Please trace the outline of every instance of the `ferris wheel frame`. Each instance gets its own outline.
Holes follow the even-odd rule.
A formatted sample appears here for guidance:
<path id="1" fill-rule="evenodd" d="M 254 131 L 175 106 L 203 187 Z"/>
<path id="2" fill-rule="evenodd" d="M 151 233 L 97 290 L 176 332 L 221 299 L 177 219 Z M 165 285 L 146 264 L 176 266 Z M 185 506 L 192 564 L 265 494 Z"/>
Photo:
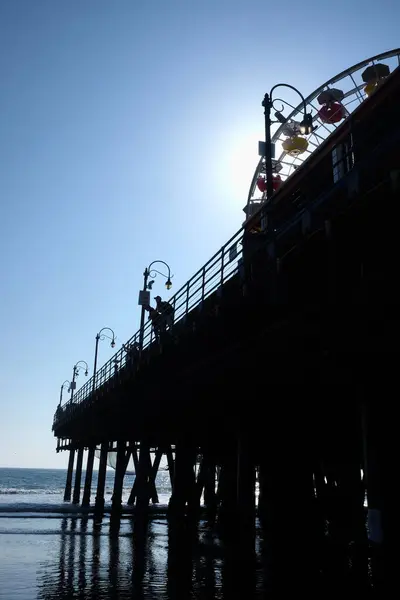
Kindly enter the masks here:
<path id="1" fill-rule="evenodd" d="M 336 75 L 317 88 L 309 95 L 305 99 L 305 105 L 309 108 L 317 111 L 313 118 L 315 122 L 319 121 L 317 108 L 311 104 L 318 97 L 320 93 L 331 88 L 335 84 L 349 77 L 354 87 L 344 93 L 343 102 L 346 99 L 355 95 L 361 104 L 365 101 L 366 97 L 365 92 L 363 96 L 365 82 L 358 85 L 353 75 L 362 69 L 379 61 L 391 58 L 397 57 L 398 66 L 400 66 L 400 47 L 374 56 L 366 59 L 350 67 Z M 258 178 L 265 173 L 265 159 L 261 156 L 256 168 L 251 182 L 247 200 L 247 207 L 254 202 L 259 203 L 265 201 L 265 198 L 254 198 L 254 194 L 256 187 Z M 292 109 L 285 122 L 280 125 L 271 137 L 272 144 L 275 144 L 280 138 L 288 122 L 293 121 L 297 115 L 302 115 L 304 111 L 304 105 L 302 101 L 296 106 L 292 106 L 289 102 L 283 101 L 286 105 L 291 107 Z M 350 113 L 345 106 L 347 115 L 340 123 L 334 124 L 332 132 L 324 123 L 319 122 L 317 132 L 320 127 L 324 127 L 329 133 L 323 138 L 315 132 L 306 137 L 308 139 L 313 135 L 321 140 L 318 144 L 313 144 L 316 148 L 327 139 L 339 126 L 346 121 L 347 117 Z M 287 174 L 286 179 L 291 176 L 299 164 L 294 164 L 296 159 L 302 164 L 313 152 L 308 150 L 308 156 L 304 159 L 295 158 L 291 164 L 291 172 Z M 277 165 L 282 164 L 284 158 L 289 155 L 284 151 L 273 161 Z"/>

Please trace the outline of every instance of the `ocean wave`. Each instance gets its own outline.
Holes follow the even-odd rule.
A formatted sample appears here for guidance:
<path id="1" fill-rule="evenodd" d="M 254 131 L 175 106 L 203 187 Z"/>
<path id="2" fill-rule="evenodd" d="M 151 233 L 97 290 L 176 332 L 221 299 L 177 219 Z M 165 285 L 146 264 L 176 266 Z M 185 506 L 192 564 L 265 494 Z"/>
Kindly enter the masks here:
<path id="1" fill-rule="evenodd" d="M 78 516 L 84 514 L 88 515 L 94 513 L 94 507 L 93 503 L 90 507 L 83 507 L 79 505 L 75 505 L 70 503 L 57 503 L 53 504 L 39 503 L 25 503 L 24 502 L 9 504 L 0 504 L 0 520 L 3 518 L 9 518 L 13 516 L 24 517 L 32 517 L 37 516 L 41 518 L 45 517 L 52 518 L 63 514 L 68 515 L 74 515 Z M 166 514 L 168 504 L 164 502 L 157 505 L 149 505 L 149 515 Z M 132 514 L 136 508 L 132 507 L 122 503 L 122 514 Z M 111 502 L 105 502 L 104 511 L 106 515 L 111 513 L 112 506 Z"/>
<path id="2" fill-rule="evenodd" d="M 63 490 L 59 489 L 38 489 L 16 488 L 0 488 L 0 495 L 59 495 L 63 493 Z"/>
<path id="3" fill-rule="evenodd" d="M 52 495 L 50 496 L 63 495 L 64 493 L 64 488 L 45 489 L 41 489 L 33 488 L 35 489 L 25 488 L 8 488 L 0 487 L 0 495 L 28 495 L 41 496 L 39 495 L 47 496 Z M 157 486 L 157 492 L 163 494 L 171 494 L 171 488 L 169 487 Z M 107 486 L 105 489 L 105 494 L 110 496 L 113 492 L 113 487 Z M 123 493 L 129 494 L 132 486 L 123 486 Z M 96 491 L 94 487 L 92 487 L 92 493 L 95 493 Z M 81 488 L 83 492 L 83 485 Z"/>

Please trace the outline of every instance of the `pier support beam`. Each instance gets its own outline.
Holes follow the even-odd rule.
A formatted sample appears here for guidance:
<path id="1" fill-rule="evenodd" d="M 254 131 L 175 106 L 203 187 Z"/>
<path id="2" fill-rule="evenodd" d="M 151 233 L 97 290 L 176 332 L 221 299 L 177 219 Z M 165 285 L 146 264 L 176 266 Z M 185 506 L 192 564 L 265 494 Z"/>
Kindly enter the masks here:
<path id="1" fill-rule="evenodd" d="M 88 450 L 88 453 L 85 479 L 83 499 L 82 502 L 82 506 L 87 507 L 90 505 L 91 491 L 92 480 L 93 468 L 95 452 L 95 447 L 91 446 Z"/>
<path id="2" fill-rule="evenodd" d="M 196 459 L 196 448 L 190 444 L 182 442 L 176 445 L 176 450 L 174 476 L 174 484 L 172 494 L 169 503 L 168 514 L 173 515 L 180 516 L 185 514 L 187 503 L 193 510 L 193 502 L 196 495 L 194 466 Z"/>
<path id="3" fill-rule="evenodd" d="M 68 503 L 71 499 L 71 495 L 72 481 L 74 461 L 75 453 L 75 449 L 71 448 L 70 451 L 68 466 L 67 473 L 66 483 L 64 497 L 64 501 Z"/>
<path id="4" fill-rule="evenodd" d="M 215 508 L 216 504 L 216 492 L 215 485 L 216 471 L 216 467 L 214 462 L 210 462 L 207 469 L 205 474 L 204 493 L 204 501 L 205 505 L 208 509 Z"/>
<path id="5" fill-rule="evenodd" d="M 242 547 L 249 551 L 254 552 L 255 548 L 255 474 L 254 453 L 250 439 L 247 435 L 243 434 L 239 436 L 238 444 L 237 465 L 237 509 L 239 530 Z"/>
<path id="6" fill-rule="evenodd" d="M 155 452 L 154 463 L 151 465 L 150 453 L 149 455 L 151 471 L 150 469 L 150 473 L 149 483 L 150 487 L 150 492 L 152 504 L 158 504 L 159 500 L 157 491 L 156 486 L 156 478 L 158 471 L 163 452 L 159 447 Z"/>
<path id="7" fill-rule="evenodd" d="M 131 442 L 130 446 L 133 460 L 135 473 L 135 477 L 130 494 L 128 500 L 127 505 L 134 505 L 136 500 L 137 492 L 137 476 L 139 469 L 139 463 L 136 445 L 134 442 Z"/>
<path id="8" fill-rule="evenodd" d="M 105 483 L 107 462 L 108 450 L 109 445 L 108 442 L 102 442 L 101 447 L 100 459 L 98 475 L 97 489 L 95 501 L 95 514 L 97 519 L 101 521 L 103 515 L 105 502 L 104 499 Z"/>
<path id="9" fill-rule="evenodd" d="M 84 448 L 79 448 L 77 454 L 77 459 L 75 475 L 75 479 L 73 497 L 73 503 L 78 505 L 80 500 L 81 480 L 82 470 L 83 456 Z"/>
<path id="10" fill-rule="evenodd" d="M 365 495 L 364 482 L 361 477 L 362 457 L 362 441 L 361 418 L 357 400 L 357 390 L 352 388 L 352 401 L 348 402 L 341 401 L 349 391 L 338 386 L 338 391 L 326 389 L 324 406 L 320 408 L 321 422 L 316 440 L 316 446 L 320 456 L 313 455 L 318 459 L 318 465 L 313 465 L 316 493 L 316 511 L 315 515 L 316 547 L 322 550 L 315 555 L 325 579 L 335 583 L 338 587 L 350 584 L 365 587 L 368 583 L 368 552 L 365 522 L 364 495 Z M 337 399 L 336 403 L 331 400 L 330 392 Z"/>
<path id="11" fill-rule="evenodd" d="M 278 589 L 287 590 L 294 585 L 310 585 L 318 575 L 318 557 L 316 545 L 315 524 L 316 520 L 312 465 L 310 455 L 313 444 L 312 428 L 313 422 L 307 410 L 302 407 L 291 407 L 290 420 L 284 408 L 274 407 L 270 410 L 267 426 L 259 431 L 255 453 L 260 464 L 260 477 L 262 496 L 262 503 L 259 509 L 264 529 L 264 536 L 268 550 L 267 567 L 270 574 L 270 584 Z M 291 572 L 291 578 L 286 576 Z"/>
<path id="12" fill-rule="evenodd" d="M 150 492 L 149 486 L 150 466 L 151 461 L 149 457 L 149 445 L 145 442 L 140 442 L 140 450 L 138 467 L 138 471 L 136 475 L 137 491 L 136 514 L 139 518 L 143 518 L 147 511 L 149 502 Z"/>
<path id="13" fill-rule="evenodd" d="M 193 509 L 199 512 L 201 501 L 201 497 L 204 490 L 204 503 L 206 507 L 207 516 L 210 521 L 215 521 L 217 503 L 215 489 L 215 463 L 209 451 L 205 450 L 201 459 L 196 484 L 196 490 L 195 505 L 193 505 Z"/>
<path id="14" fill-rule="evenodd" d="M 111 514 L 112 518 L 119 518 L 121 514 L 122 493 L 124 477 L 126 469 L 127 464 L 126 457 L 126 442 L 117 442 L 117 457 L 114 481 L 114 484 L 112 500 L 112 512 Z"/>
<path id="15" fill-rule="evenodd" d="M 372 547 L 372 573 L 375 586 L 382 586 L 384 582 L 384 564 L 385 532 L 385 522 L 384 487 L 385 469 L 389 470 L 388 461 L 384 459 L 385 436 L 388 428 L 382 426 L 384 407 L 366 403 L 362 406 L 364 454 L 364 464 L 367 486 L 369 539 Z"/>
<path id="16" fill-rule="evenodd" d="M 169 445 L 166 452 L 168 468 L 170 477 L 171 490 L 173 490 L 174 478 L 174 471 L 175 467 L 173 455 L 172 447 L 173 446 Z"/>
<path id="17" fill-rule="evenodd" d="M 219 476 L 217 496 L 218 506 L 217 522 L 218 526 L 225 535 L 234 535 L 237 506 L 237 446 L 235 442 L 226 447 L 224 457 L 223 455 Z"/>

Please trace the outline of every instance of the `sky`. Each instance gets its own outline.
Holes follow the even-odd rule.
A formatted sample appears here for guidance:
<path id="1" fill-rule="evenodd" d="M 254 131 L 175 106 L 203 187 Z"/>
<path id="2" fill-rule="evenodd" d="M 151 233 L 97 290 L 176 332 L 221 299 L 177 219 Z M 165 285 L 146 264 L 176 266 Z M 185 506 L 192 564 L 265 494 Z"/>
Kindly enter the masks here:
<path id="1" fill-rule="evenodd" d="M 51 426 L 62 382 L 71 378 L 73 365 L 83 359 L 92 367 L 96 332 L 106 326 L 116 331 L 118 347 L 138 330 L 140 315 L 138 296 L 144 269 L 154 259 L 166 260 L 174 274 L 172 294 L 241 227 L 250 182 L 258 160 L 258 140 L 263 138 L 262 97 L 277 82 L 288 82 L 307 95 L 337 73 L 366 58 L 399 46 L 400 3 L 396 0 L 381 0 L 378 5 L 359 0 L 324 3 L 286 1 L 280 6 L 259 0 L 169 0 L 0 0 L 0 316 L 0 466 L 65 468 L 67 453 L 56 454 Z M 99 365 L 103 364 L 113 353 L 106 340 L 99 345 Z M 160 276 L 152 289 L 165 296 Z M 78 388 L 85 379 L 81 372 Z"/>

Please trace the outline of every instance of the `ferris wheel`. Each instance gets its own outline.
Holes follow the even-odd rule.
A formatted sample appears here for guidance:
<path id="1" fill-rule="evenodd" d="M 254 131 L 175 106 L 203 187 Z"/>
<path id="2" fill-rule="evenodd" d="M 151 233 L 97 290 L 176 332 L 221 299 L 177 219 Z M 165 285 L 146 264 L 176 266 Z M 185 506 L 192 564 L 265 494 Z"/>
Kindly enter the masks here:
<path id="1" fill-rule="evenodd" d="M 275 146 L 275 158 L 273 162 L 273 190 L 277 190 L 316 149 L 340 126 L 356 107 L 363 103 L 400 64 L 400 47 L 367 59 L 341 72 L 318 88 L 296 106 L 284 100 L 278 99 L 273 101 L 274 108 L 276 103 L 276 116 L 280 124 L 270 139 Z M 258 163 L 251 183 L 245 211 L 249 217 L 265 201 L 267 193 L 265 160 L 263 156 Z M 302 134 L 301 122 L 306 111 L 312 118 L 312 133 L 306 135 Z M 292 110 L 287 117 L 283 116 L 284 105 Z"/>

